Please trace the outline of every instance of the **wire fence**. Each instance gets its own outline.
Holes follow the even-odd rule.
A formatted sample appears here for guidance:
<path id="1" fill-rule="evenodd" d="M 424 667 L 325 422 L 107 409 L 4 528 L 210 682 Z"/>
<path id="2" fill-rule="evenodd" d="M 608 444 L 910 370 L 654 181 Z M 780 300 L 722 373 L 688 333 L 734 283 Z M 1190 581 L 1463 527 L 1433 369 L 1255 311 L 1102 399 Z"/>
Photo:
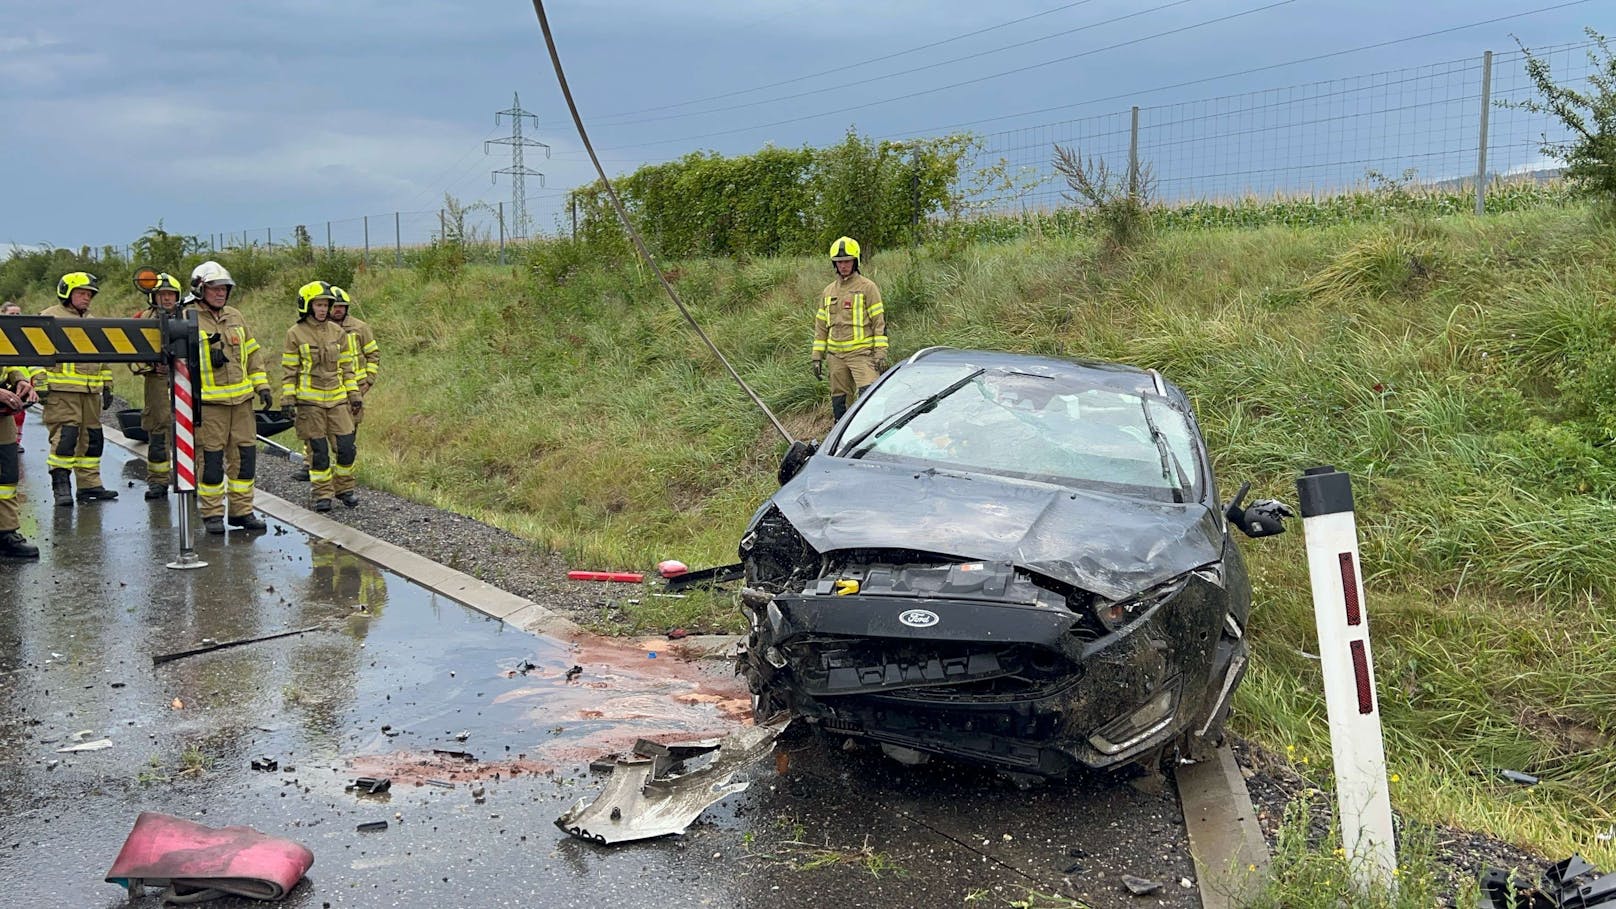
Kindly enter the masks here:
<path id="1" fill-rule="evenodd" d="M 1566 128 L 1551 116 L 1518 108 L 1537 93 L 1525 71 L 1526 55 L 1518 50 L 1376 73 L 1122 111 L 998 132 L 986 137 L 971 166 L 975 171 L 1002 164 L 1013 186 L 975 200 L 991 212 L 1050 209 L 1069 204 L 1065 186 L 1052 164 L 1056 144 L 1123 174 L 1133 159 L 1154 178 L 1156 198 L 1167 204 L 1259 198 L 1334 195 L 1385 180 L 1432 187 L 1484 186 L 1501 178 L 1545 176 L 1558 166 L 1541 152 L 1543 141 L 1566 139 Z M 1548 63 L 1556 82 L 1585 88 L 1595 71 L 1587 56 L 1591 41 L 1532 51 Z"/>
<path id="2" fill-rule="evenodd" d="M 1166 204 L 1335 195 L 1387 181 L 1436 188 L 1486 187 L 1502 179 L 1542 179 L 1555 173 L 1556 164 L 1542 153 L 1543 142 L 1566 139 L 1567 129 L 1550 115 L 1519 108 L 1537 93 L 1525 70 L 1526 53 L 1515 50 L 1374 73 L 1123 110 L 986 134 L 964 174 L 998 168 L 1009 180 L 972 200 L 982 212 L 1001 213 L 1055 209 L 1072 204 L 1052 163 L 1057 144 L 1124 174 L 1132 160 L 1152 175 L 1156 199 Z M 309 222 L 301 226 L 311 246 L 365 252 L 370 262 L 404 262 L 406 251 L 450 237 L 481 246 L 509 245 L 524 237 L 566 236 L 576 225 L 567 190 L 547 190 L 527 198 L 528 223 L 516 226 L 508 202 L 483 201 L 447 208 L 400 211 Z M 1597 73 L 1588 52 L 1597 45 L 1585 40 L 1533 50 L 1560 84 L 1586 88 Z M 229 229 L 194 236 L 213 250 L 249 245 L 280 247 L 298 244 L 298 224 Z"/>

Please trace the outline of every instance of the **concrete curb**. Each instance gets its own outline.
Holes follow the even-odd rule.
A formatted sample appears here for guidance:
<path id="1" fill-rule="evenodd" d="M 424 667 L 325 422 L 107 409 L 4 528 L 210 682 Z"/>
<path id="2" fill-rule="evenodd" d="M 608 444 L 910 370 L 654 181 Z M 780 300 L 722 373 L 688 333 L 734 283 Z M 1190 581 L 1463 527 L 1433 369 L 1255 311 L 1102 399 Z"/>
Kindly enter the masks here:
<path id="1" fill-rule="evenodd" d="M 1250 905 L 1266 881 L 1269 867 L 1268 851 L 1242 772 L 1228 744 L 1219 747 L 1213 759 L 1176 767 L 1175 775 L 1204 909 L 1234 909 Z"/>
<path id="2" fill-rule="evenodd" d="M 538 604 L 393 544 L 299 506 L 261 490 L 254 490 L 255 506 L 259 511 L 315 537 L 330 542 L 371 561 L 413 582 L 457 601 L 479 612 L 531 633 L 565 637 L 583 631 L 572 621 Z M 106 440 L 144 457 L 145 445 L 130 439 L 113 427 L 103 427 Z"/>

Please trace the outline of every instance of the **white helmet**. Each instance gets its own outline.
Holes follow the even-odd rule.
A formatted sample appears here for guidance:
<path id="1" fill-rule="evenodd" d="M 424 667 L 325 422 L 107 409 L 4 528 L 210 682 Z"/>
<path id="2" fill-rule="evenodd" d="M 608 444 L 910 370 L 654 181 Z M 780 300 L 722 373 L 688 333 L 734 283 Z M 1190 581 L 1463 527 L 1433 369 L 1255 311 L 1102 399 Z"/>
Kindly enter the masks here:
<path id="1" fill-rule="evenodd" d="M 222 283 L 232 288 L 236 285 L 227 269 L 215 261 L 207 260 L 195 267 L 191 273 L 190 282 L 192 290 L 199 293 L 204 285 L 218 283 Z"/>

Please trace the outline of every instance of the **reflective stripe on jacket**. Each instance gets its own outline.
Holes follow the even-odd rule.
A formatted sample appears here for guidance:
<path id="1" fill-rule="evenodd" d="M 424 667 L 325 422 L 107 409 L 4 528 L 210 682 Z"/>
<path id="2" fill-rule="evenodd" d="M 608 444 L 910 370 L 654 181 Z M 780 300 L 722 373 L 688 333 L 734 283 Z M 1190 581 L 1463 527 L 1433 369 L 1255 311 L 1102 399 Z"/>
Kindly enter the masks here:
<path id="1" fill-rule="evenodd" d="M 31 372 L 33 382 L 38 390 L 77 393 L 100 393 L 101 388 L 112 381 L 112 372 L 109 366 L 95 363 L 62 363 L 49 366 L 36 368 Z M 58 304 L 43 311 L 41 315 L 64 320 L 91 318 L 64 304 Z"/>
<path id="2" fill-rule="evenodd" d="M 235 404 L 249 399 L 256 389 L 269 389 L 267 375 L 262 365 L 261 345 L 253 338 L 241 312 L 228 304 L 216 313 L 205 304 L 197 306 L 200 352 L 200 381 L 202 402 L 212 404 Z M 224 353 L 224 363 L 214 366 L 214 350 Z"/>
<path id="3" fill-rule="evenodd" d="M 349 337 L 337 323 L 316 321 L 311 316 L 296 323 L 288 330 L 282 356 L 282 406 L 295 399 L 299 403 L 330 407 L 358 398 L 358 388 L 355 370 L 355 360 L 350 350 Z"/>
<path id="4" fill-rule="evenodd" d="M 843 354 L 866 350 L 884 351 L 889 345 L 885 330 L 884 306 L 878 285 L 856 272 L 847 278 L 834 281 L 825 288 L 815 319 L 815 333 L 812 350 L 815 359 L 822 359 L 826 353 Z"/>
<path id="5" fill-rule="evenodd" d="M 345 339 L 355 363 L 357 381 L 374 384 L 378 375 L 380 358 L 378 345 L 369 324 L 349 314 L 342 322 L 337 323 L 345 332 Z"/>

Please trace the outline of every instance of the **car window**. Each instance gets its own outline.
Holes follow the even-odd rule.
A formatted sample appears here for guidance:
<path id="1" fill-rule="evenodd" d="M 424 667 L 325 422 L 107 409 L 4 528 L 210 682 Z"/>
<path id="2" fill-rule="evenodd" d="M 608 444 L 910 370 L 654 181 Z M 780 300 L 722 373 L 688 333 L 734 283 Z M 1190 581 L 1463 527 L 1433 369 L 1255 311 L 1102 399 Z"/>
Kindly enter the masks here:
<path id="1" fill-rule="evenodd" d="M 1011 369 L 988 369 L 928 409 L 900 418 L 917 403 L 976 370 L 968 364 L 928 364 L 911 363 L 889 377 L 862 402 L 841 438 L 853 441 L 873 427 L 882 427 L 857 444 L 857 456 L 872 459 L 909 459 L 962 468 L 1067 482 L 1117 485 L 1169 490 L 1179 486 L 1176 469 L 1166 469 L 1151 429 L 1153 423 L 1193 488 L 1199 488 L 1199 459 L 1191 425 L 1184 414 L 1164 399 L 1097 388 L 1068 378 L 1036 375 Z M 856 452 L 844 449 L 837 454 L 850 457 Z"/>

